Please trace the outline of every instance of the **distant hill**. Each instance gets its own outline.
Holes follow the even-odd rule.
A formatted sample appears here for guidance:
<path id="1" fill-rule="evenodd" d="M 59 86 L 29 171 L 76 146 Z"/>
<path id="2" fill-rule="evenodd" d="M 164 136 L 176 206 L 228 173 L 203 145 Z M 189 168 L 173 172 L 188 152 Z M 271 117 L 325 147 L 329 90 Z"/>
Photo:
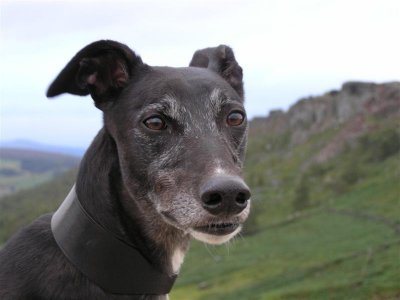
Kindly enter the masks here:
<path id="1" fill-rule="evenodd" d="M 0 148 L 25 149 L 23 150 L 34 150 L 42 152 L 58 153 L 62 154 L 76 156 L 81 158 L 86 150 L 87 149 L 75 147 L 59 146 L 44 144 L 33 141 L 20 139 L 21 140 L 5 141 L 0 141 Z"/>
<path id="2" fill-rule="evenodd" d="M 376 130 L 381 125 L 380 121 L 391 120 L 395 123 L 400 114 L 400 82 L 393 82 L 380 84 L 361 82 L 346 82 L 340 90 L 332 90 L 321 96 L 312 96 L 301 99 L 289 108 L 287 112 L 280 110 L 271 111 L 269 116 L 257 118 L 251 122 L 250 135 L 265 134 L 284 137 L 288 147 L 292 147 L 304 143 L 314 135 L 340 128 L 336 135 L 316 155 L 314 159 L 322 162 L 333 157 L 341 151 L 346 144 L 358 138 L 368 132 Z"/>
<path id="3" fill-rule="evenodd" d="M 5 148 L 0 148 L 0 197 L 26 188 L 31 187 L 48 180 L 70 169 L 78 166 L 80 158 L 57 153 L 43 152 L 34 150 Z"/>
<path id="4" fill-rule="evenodd" d="M 65 198 L 75 181 L 75 177 L 78 169 L 74 168 L 54 178 L 32 188 L 28 188 L 0 198 L 0 245 L 4 243 L 6 239 L 20 228 L 28 224 L 33 220 L 42 214 L 54 211 Z"/>
<path id="5" fill-rule="evenodd" d="M 195 241 L 186 257 L 181 273 L 171 294 L 171 299 L 211 300 L 222 299 L 238 300 L 249 299 L 306 299 L 310 300 L 329 299 L 400 299 L 400 263 L 398 256 L 400 249 L 400 189 L 399 185 L 400 145 L 400 83 L 379 84 L 356 82 L 343 84 L 341 89 L 300 100 L 286 112 L 276 111 L 263 118 L 257 118 L 251 122 L 244 176 L 252 189 L 252 212 L 241 236 L 228 245 L 219 247 L 206 246 Z M 64 198 L 74 181 L 76 170 L 53 181 L 0 199 L 0 244 L 21 226 L 27 224 L 41 214 L 54 210 Z"/>

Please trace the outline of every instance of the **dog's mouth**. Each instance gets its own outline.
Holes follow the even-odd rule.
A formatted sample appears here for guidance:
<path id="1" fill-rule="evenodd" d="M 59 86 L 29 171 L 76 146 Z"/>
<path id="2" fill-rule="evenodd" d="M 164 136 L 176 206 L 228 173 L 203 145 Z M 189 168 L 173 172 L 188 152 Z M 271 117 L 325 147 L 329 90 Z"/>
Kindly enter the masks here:
<path id="1" fill-rule="evenodd" d="M 234 232 L 241 225 L 237 223 L 212 223 L 204 226 L 200 226 L 193 228 L 196 231 L 208 234 L 213 235 L 221 236 L 230 234 Z"/>
<path id="2" fill-rule="evenodd" d="M 216 220 L 202 223 L 189 227 L 180 225 L 174 217 L 167 213 L 161 213 L 165 221 L 169 224 L 188 233 L 197 240 L 210 244 L 219 245 L 224 243 L 228 241 L 236 235 L 241 230 L 241 226 L 242 222 L 239 220 L 230 220 L 220 221 Z"/>
<path id="3" fill-rule="evenodd" d="M 205 225 L 193 227 L 193 230 L 203 233 L 220 236 L 227 235 L 237 230 L 240 225 L 239 223 L 231 223 L 225 222 L 227 223 L 210 223 Z M 169 214 L 167 213 L 162 213 L 162 214 L 166 221 L 167 221 L 171 224 L 177 225 L 177 223 L 176 219 Z"/>

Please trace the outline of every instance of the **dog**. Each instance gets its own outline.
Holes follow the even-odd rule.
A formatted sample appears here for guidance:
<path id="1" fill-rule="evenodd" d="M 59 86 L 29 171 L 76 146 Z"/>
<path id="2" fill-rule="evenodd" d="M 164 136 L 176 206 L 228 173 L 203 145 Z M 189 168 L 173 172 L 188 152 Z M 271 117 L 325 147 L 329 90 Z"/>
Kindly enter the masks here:
<path id="1" fill-rule="evenodd" d="M 73 57 L 48 88 L 47 96 L 52 97 L 65 93 L 83 96 L 90 94 L 96 107 L 103 112 L 104 125 L 82 159 L 75 185 L 56 213 L 44 215 L 12 237 L 0 252 L 0 299 L 167 299 L 192 238 L 211 244 L 221 244 L 228 241 L 239 232 L 250 212 L 250 190 L 241 176 L 247 140 L 248 124 L 244 107 L 243 73 L 230 47 L 224 45 L 195 51 L 189 67 L 179 68 L 149 66 L 126 45 L 110 40 L 101 40 L 86 46 Z"/>

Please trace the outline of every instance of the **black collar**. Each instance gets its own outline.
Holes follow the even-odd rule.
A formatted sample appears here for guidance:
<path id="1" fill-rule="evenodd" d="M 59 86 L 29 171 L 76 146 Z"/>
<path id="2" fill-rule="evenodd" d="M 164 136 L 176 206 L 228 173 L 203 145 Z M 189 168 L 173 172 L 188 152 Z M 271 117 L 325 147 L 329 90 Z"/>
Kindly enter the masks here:
<path id="1" fill-rule="evenodd" d="M 55 239 L 58 245 L 68 260 L 88 278 L 102 288 L 106 292 L 118 294 L 151 294 L 160 295 L 169 293 L 177 276 L 170 276 L 155 269 L 147 259 L 132 245 L 128 244 L 120 239 L 97 223 L 83 208 L 77 197 L 74 186 L 62 204 L 54 214 L 51 221 L 51 228 Z"/>

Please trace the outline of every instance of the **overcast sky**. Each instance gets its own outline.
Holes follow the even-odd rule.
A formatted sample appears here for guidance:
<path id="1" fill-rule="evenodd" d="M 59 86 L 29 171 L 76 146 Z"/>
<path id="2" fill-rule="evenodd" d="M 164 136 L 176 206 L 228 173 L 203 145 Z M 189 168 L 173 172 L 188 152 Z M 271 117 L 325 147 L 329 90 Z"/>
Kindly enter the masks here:
<path id="1" fill-rule="evenodd" d="M 7 1 L 1 0 L 1 69 L 0 73 L 1 101 L 1 140 L 28 139 L 56 145 L 87 146 L 101 126 L 101 113 L 92 104 L 90 97 L 61 96 L 53 100 L 46 100 L 45 92 L 49 84 L 75 53 L 89 43 L 99 39 L 113 39 L 130 45 L 149 65 L 187 66 L 195 50 L 224 43 L 231 46 L 244 71 L 247 110 L 250 117 L 267 115 L 269 110 L 279 108 L 286 109 L 300 98 L 311 95 L 318 95 L 330 90 L 339 88 L 344 81 L 357 80 L 381 82 L 400 80 L 400 0 L 322 0 L 250 0 L 226 1 L 222 0 L 180 1 L 169 0 L 117 1 Z"/>

